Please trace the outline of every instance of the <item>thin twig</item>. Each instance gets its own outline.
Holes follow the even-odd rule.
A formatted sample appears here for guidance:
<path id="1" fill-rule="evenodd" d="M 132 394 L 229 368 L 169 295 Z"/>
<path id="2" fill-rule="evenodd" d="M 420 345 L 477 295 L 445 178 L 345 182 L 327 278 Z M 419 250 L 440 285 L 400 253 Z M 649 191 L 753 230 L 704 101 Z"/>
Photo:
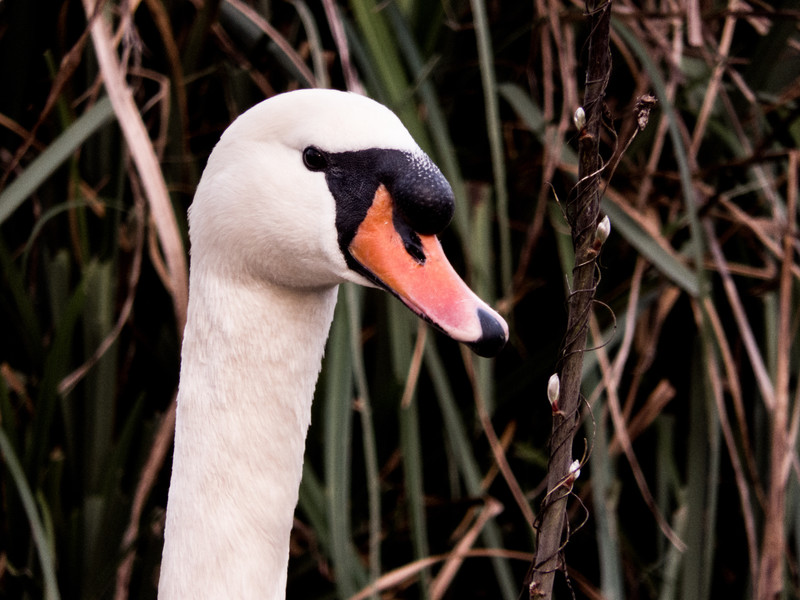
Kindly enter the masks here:
<path id="1" fill-rule="evenodd" d="M 726 17 L 715 59 L 716 63 L 707 87 L 705 96 L 692 135 L 691 144 L 688 150 L 689 154 L 695 159 L 700 148 L 707 127 L 710 114 L 717 101 L 719 88 L 721 84 L 722 76 L 726 67 L 737 19 L 730 15 Z M 731 0 L 728 7 L 732 9 L 737 0 Z"/>
<path id="2" fill-rule="evenodd" d="M 727 262 L 721 249 L 711 222 L 705 221 L 706 237 L 712 257 L 716 265 L 736 323 L 741 337 L 741 341 L 750 360 L 756 381 L 763 400 L 768 410 L 773 410 L 775 402 L 775 390 L 764 360 L 758 347 L 755 335 L 748 319 L 737 289 L 728 269 Z"/>
<path id="3" fill-rule="evenodd" d="M 464 557 L 469 550 L 475 543 L 479 535 L 490 520 L 500 514 L 503 510 L 502 504 L 491 498 L 487 498 L 485 505 L 478 515 L 474 524 L 464 536 L 460 538 L 458 543 L 450 554 L 431 585 L 430 594 L 432 600 L 439 600 L 447 590 L 460 567 L 463 563 Z"/>
<path id="4" fill-rule="evenodd" d="M 770 483 L 763 535 L 756 596 L 760 600 L 769 600 L 780 596 L 784 586 L 784 565 L 786 549 L 786 513 L 788 477 L 794 452 L 789 445 L 790 354 L 792 345 L 791 324 L 793 310 L 792 297 L 792 280 L 790 266 L 794 261 L 793 239 L 795 231 L 795 221 L 797 194 L 795 189 L 787 194 L 787 213 L 783 234 L 784 256 L 779 283 L 774 401 L 771 412 L 770 459 Z M 789 175 L 790 179 L 789 186 L 796 186 L 797 154 L 793 152 L 790 156 Z"/>
<path id="5" fill-rule="evenodd" d="M 305 79 L 307 84 L 312 87 L 317 87 L 316 77 L 297 52 L 280 32 L 274 27 L 254 9 L 240 0 L 226 0 L 227 3 L 247 18 L 267 36 L 273 42 L 279 47 L 281 51 L 297 70 L 300 75 Z"/>
<path id="6" fill-rule="evenodd" d="M 358 77 L 357 71 L 352 63 L 343 22 L 336 3 L 332 0 L 322 0 L 323 6 L 335 44 L 336 44 L 347 89 L 355 93 L 364 94 L 364 90 Z"/>
<path id="7" fill-rule="evenodd" d="M 734 477 L 742 509 L 742 516 L 747 542 L 747 547 L 751 579 L 754 585 L 758 578 L 758 543 L 756 537 L 755 512 L 751 501 L 747 478 L 741 462 L 739 453 L 728 416 L 724 400 L 723 383 L 719 373 L 716 356 L 708 344 L 705 349 L 706 356 L 705 360 L 721 429 L 734 472 Z M 724 336 L 718 316 L 711 302 L 706 298 L 705 311 L 714 332 L 718 339 Z M 735 372 L 727 372 L 726 377 L 728 386 L 738 385 Z M 722 359 L 727 371 L 729 359 L 723 351 Z M 753 456 L 752 451 L 748 448 L 743 454 L 746 459 Z M 760 486 L 756 480 L 755 487 L 757 491 Z M 746 443 L 746 437 L 741 439 Z M 698 316 L 698 321 L 703 317 Z"/>
<path id="8" fill-rule="evenodd" d="M 454 551 L 450 553 L 422 558 L 397 568 L 382 575 L 380 579 L 372 583 L 347 600 L 363 600 L 374 593 L 396 588 L 416 578 L 420 572 L 436 564 L 450 559 L 456 553 Z M 496 548 L 473 548 L 457 554 L 458 559 L 495 557 L 523 561 L 530 561 L 532 557 L 529 553 Z"/>
<path id="9" fill-rule="evenodd" d="M 566 212 L 576 256 L 571 291 L 568 300 L 568 321 L 560 368 L 560 395 L 554 408 L 547 482 L 548 492 L 543 500 L 536 557 L 526 578 L 523 593 L 530 598 L 551 598 L 556 570 L 562 568 L 561 554 L 565 529 L 568 537 L 567 499 L 572 489 L 572 443 L 579 424 L 579 409 L 581 398 L 581 376 L 588 326 L 597 282 L 596 261 L 601 244 L 595 238 L 599 215 L 601 173 L 604 166 L 599 154 L 601 130 L 605 108 L 603 100 L 611 69 L 609 43 L 611 1 L 587 7 L 590 29 L 587 76 L 583 109 L 587 119 L 579 138 L 579 178 L 575 194 L 567 201 Z"/>
<path id="10" fill-rule="evenodd" d="M 616 439 L 619 443 L 630 466 L 641 495 L 663 533 L 678 550 L 682 552 L 686 550 L 686 545 L 672 528 L 659 509 L 655 500 L 650 491 L 644 474 L 633 450 L 633 446 L 626 427 L 620 406 L 616 384 L 611 378 L 613 369 L 603 348 L 598 348 L 597 354 L 604 383 L 607 391 L 609 412 L 615 431 Z M 593 334 L 599 338 L 599 329 L 593 321 Z"/>
<path id="11" fill-rule="evenodd" d="M 536 518 L 506 457 L 505 449 L 502 444 L 493 425 L 483 397 L 477 384 L 472 357 L 467 354 L 469 350 L 462 346 L 462 356 L 474 391 L 473 396 L 479 421 L 489 443 L 497 467 L 500 471 L 510 490 L 515 501 L 519 508 L 526 523 L 532 527 Z"/>

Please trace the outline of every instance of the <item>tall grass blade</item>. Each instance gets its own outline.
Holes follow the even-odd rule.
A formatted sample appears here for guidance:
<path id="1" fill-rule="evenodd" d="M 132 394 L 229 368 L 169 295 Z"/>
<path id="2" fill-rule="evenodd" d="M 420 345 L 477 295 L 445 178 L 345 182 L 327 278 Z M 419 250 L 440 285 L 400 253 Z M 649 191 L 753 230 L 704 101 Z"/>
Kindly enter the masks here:
<path id="1" fill-rule="evenodd" d="M 327 505 L 327 518 L 331 542 L 331 556 L 336 575 L 336 585 L 341 597 L 348 597 L 356 593 L 365 583 L 365 574 L 352 550 L 351 532 L 352 528 L 350 499 L 351 477 L 352 433 L 353 363 L 350 338 L 348 306 L 346 294 L 340 287 L 340 297 L 327 346 L 327 377 L 324 395 L 325 476 Z"/>
<path id="2" fill-rule="evenodd" d="M 446 119 L 439 102 L 435 87 L 430 79 L 422 77 L 425 72 L 425 63 L 407 22 L 396 5 L 390 4 L 385 10 L 399 47 L 408 66 L 409 71 L 416 82 L 417 92 L 426 111 L 425 119 L 435 151 L 435 160 L 452 187 L 457 203 L 462 202 L 461 208 L 455 211 L 454 222 L 461 239 L 465 253 L 469 256 L 469 212 L 466 208 L 466 190 Z"/>
<path id="3" fill-rule="evenodd" d="M 512 275 L 510 230 L 508 216 L 508 195 L 506 181 L 506 172 L 494 66 L 494 61 L 490 29 L 483 0 L 470 0 L 472 9 L 478 49 L 478 56 L 484 95 L 486 122 L 494 180 L 494 189 L 496 200 L 496 214 L 499 227 L 500 271 L 503 294 L 509 293 Z"/>
<path id="4" fill-rule="evenodd" d="M 298 506 L 307 517 L 311 526 L 315 532 L 321 548 L 329 554 L 332 546 L 327 515 L 328 503 L 324 486 L 309 461 L 304 461 L 302 478 L 300 488 Z"/>
<path id="5" fill-rule="evenodd" d="M 430 556 L 425 508 L 423 461 L 424 452 L 420 438 L 419 423 L 419 414 L 415 394 L 408 406 L 399 408 L 400 441 L 403 460 L 404 476 L 404 487 L 411 525 L 411 533 L 415 559 L 419 560 Z M 420 573 L 420 580 L 419 589 L 421 598 L 428 598 L 431 575 L 429 569 L 423 569 Z"/>
<path id="6" fill-rule="evenodd" d="M 488 187 L 483 187 L 487 193 L 482 197 L 476 194 L 471 207 L 470 259 L 470 285 L 477 294 L 491 305 L 496 297 L 493 273 L 495 264 L 493 258 L 492 219 L 491 203 L 489 198 Z M 494 395 L 495 385 L 493 366 L 495 361 L 485 360 L 470 354 L 469 358 L 475 375 L 476 391 L 488 414 L 493 415 L 495 406 L 495 399 Z"/>
<path id="7" fill-rule="evenodd" d="M 379 88 L 374 91 L 381 95 L 390 108 L 396 112 L 416 141 L 424 149 L 430 149 L 431 145 L 425 128 L 419 118 L 403 64 L 383 13 L 373 0 L 351 0 L 350 4 L 360 33 L 363 38 L 363 48 L 356 55 L 363 62 L 369 62 Z"/>
<path id="8" fill-rule="evenodd" d="M 59 600 L 60 596 L 56 574 L 54 545 L 52 538 L 48 536 L 36 506 L 36 501 L 26 478 L 22 466 L 12 445 L 4 430 L 0 429 L 0 450 L 22 502 L 31 530 L 42 570 L 44 586 L 44 596 L 46 600 Z"/>
<path id="9" fill-rule="evenodd" d="M 349 334 L 353 371 L 357 392 L 357 399 L 361 418 L 362 440 L 366 473 L 369 510 L 369 563 L 370 583 L 377 581 L 381 572 L 381 553 L 380 549 L 382 525 L 381 520 L 381 499 L 376 437 L 373 419 L 369 389 L 366 376 L 361 338 L 361 299 L 363 289 L 352 284 L 345 284 L 344 287 L 349 319 Z"/>
<path id="10" fill-rule="evenodd" d="M 330 79 L 328 75 L 324 54 L 324 50 L 320 34 L 313 14 L 304 0 L 291 0 L 305 29 L 309 44 L 309 49 L 311 56 L 314 69 L 315 82 L 318 88 L 330 88 Z"/>
<path id="11" fill-rule="evenodd" d="M 695 349 L 695 355 L 690 396 L 690 423 L 687 450 L 686 514 L 687 548 L 682 560 L 681 597 L 687 600 L 705 600 L 709 595 L 713 563 L 709 563 L 707 544 L 715 525 L 714 519 L 716 512 L 714 488 L 718 477 L 719 441 L 718 427 L 714 416 L 709 414 L 707 387 L 707 366 L 701 356 L 699 344 Z"/>
<path id="12" fill-rule="evenodd" d="M 110 402 L 116 389 L 116 347 L 114 344 L 88 373 L 85 383 L 85 395 L 86 401 L 83 426 L 84 440 L 83 456 L 85 457 L 84 472 L 89 489 L 96 492 L 101 488 L 107 469 L 107 463 L 112 449 L 116 418 L 114 404 Z M 83 327 L 84 355 L 90 357 L 112 328 L 113 324 L 114 295 L 116 280 L 114 265 L 111 261 L 104 261 L 91 268 L 82 318 Z"/>
<path id="13" fill-rule="evenodd" d="M 614 231 L 618 231 L 640 254 L 646 258 L 665 276 L 691 296 L 696 297 L 701 293 L 697 274 L 690 269 L 653 239 L 652 235 L 615 202 L 608 201 L 603 204 L 603 210 L 610 218 Z"/>
<path id="14" fill-rule="evenodd" d="M 59 381 L 72 369 L 72 354 L 71 349 L 76 328 L 83 312 L 88 286 L 92 278 L 95 265 L 90 263 L 84 270 L 83 276 L 79 284 L 71 294 L 67 303 L 44 363 L 43 376 L 37 400 L 37 416 L 32 440 L 26 450 L 26 467 L 31 476 L 44 466 L 47 454 L 50 448 L 49 439 L 59 399 L 64 407 L 65 399 L 60 399 L 57 389 Z M 72 451 L 74 452 L 77 440 L 72 441 Z M 65 414 L 69 414 L 69 405 Z M 73 425 L 68 420 L 67 425 Z"/>
<path id="15" fill-rule="evenodd" d="M 113 120 L 114 112 L 109 98 L 105 96 L 99 100 L 61 134 L 35 159 L 27 167 L 24 172 L 8 185 L 0 194 L 0 224 L 7 220 L 16 209 L 33 193 L 65 162 L 73 155 L 75 151 L 103 126 Z"/>
<path id="16" fill-rule="evenodd" d="M 618 486 L 615 461 L 608 451 L 610 444 L 607 411 L 604 403 L 596 402 L 593 409 L 594 420 L 586 420 L 587 438 L 594 439 L 593 450 L 590 457 L 593 517 L 596 523 L 596 536 L 599 558 L 601 591 L 606 598 L 625 598 L 620 537 L 617 514 L 619 507 L 618 501 L 620 490 Z M 583 385 L 586 395 L 599 386 L 601 382 L 595 369 L 590 376 L 584 378 Z"/>
<path id="17" fill-rule="evenodd" d="M 400 436 L 399 443 L 403 462 L 404 488 L 410 522 L 410 532 L 415 560 L 423 559 L 430 556 L 426 510 L 423 459 L 424 453 L 420 432 L 419 414 L 416 395 L 416 391 L 412 391 L 407 405 L 398 405 Z M 388 331 L 388 340 L 394 378 L 395 382 L 402 382 L 408 375 L 413 351 L 411 341 L 412 331 L 419 331 L 417 320 L 407 309 L 398 302 L 386 302 Z M 428 598 L 431 578 L 429 567 L 420 572 L 419 592 L 422 598 Z"/>

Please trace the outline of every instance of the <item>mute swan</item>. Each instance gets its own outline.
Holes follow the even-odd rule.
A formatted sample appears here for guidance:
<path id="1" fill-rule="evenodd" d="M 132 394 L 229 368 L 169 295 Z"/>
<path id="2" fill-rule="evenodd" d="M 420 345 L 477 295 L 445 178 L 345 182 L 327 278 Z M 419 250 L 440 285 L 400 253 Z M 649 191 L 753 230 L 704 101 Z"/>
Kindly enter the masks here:
<path id="1" fill-rule="evenodd" d="M 330 90 L 303 90 L 275 96 L 246 111 L 225 131 L 209 159 L 189 212 L 191 251 L 189 308 L 183 343 L 174 452 L 159 589 L 160 599 L 236 598 L 285 599 L 290 534 L 297 500 L 312 397 L 340 283 L 348 281 L 389 290 L 424 320 L 483 355 L 493 355 L 503 347 L 508 335 L 507 323 L 469 290 L 445 259 L 436 236 L 450 220 L 454 205 L 451 187 L 390 110 L 362 96 Z"/>

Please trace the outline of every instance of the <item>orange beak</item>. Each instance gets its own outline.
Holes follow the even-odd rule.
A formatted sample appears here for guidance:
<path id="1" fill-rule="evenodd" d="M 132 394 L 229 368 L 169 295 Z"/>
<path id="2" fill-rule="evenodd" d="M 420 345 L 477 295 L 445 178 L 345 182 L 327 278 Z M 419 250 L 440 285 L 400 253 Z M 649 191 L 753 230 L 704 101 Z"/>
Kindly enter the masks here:
<path id="1" fill-rule="evenodd" d="M 473 293 L 455 271 L 447 259 L 436 235 L 418 235 L 425 260 L 419 260 L 410 254 L 394 223 L 394 202 L 385 185 L 380 185 L 365 217 L 359 226 L 349 246 L 349 251 L 353 258 L 373 276 L 376 282 L 395 295 L 415 313 L 441 330 L 454 340 L 465 343 L 481 356 L 495 356 L 508 340 L 508 327 L 504 319 Z"/>

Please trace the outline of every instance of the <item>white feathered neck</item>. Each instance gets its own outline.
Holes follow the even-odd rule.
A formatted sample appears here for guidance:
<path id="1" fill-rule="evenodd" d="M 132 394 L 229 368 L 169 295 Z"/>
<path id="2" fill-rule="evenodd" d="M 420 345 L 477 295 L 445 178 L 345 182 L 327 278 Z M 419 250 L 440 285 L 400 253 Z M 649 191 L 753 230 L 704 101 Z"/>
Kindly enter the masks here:
<path id="1" fill-rule="evenodd" d="M 159 590 L 161 599 L 237 598 L 284 599 L 291 527 L 298 494 L 311 402 L 332 317 L 339 281 L 367 282 L 348 269 L 336 242 L 335 205 L 322 174 L 309 172 L 299 158 L 303 148 L 313 143 L 338 152 L 378 146 L 420 151 L 393 113 L 371 100 L 342 92 L 311 90 L 276 97 L 246 112 L 226 130 L 210 158 L 190 211 L 191 258 L 188 320 L 184 335 L 174 453 Z"/>
<path id="2" fill-rule="evenodd" d="M 336 299 L 336 287 L 307 291 L 244 284 L 222 279 L 213 273 L 192 273 L 189 318 L 185 334 L 173 466 L 160 585 L 160 598 L 261 598 L 268 600 L 284 598 L 291 529 L 301 475 L 306 432 L 310 421 L 311 400 Z"/>

